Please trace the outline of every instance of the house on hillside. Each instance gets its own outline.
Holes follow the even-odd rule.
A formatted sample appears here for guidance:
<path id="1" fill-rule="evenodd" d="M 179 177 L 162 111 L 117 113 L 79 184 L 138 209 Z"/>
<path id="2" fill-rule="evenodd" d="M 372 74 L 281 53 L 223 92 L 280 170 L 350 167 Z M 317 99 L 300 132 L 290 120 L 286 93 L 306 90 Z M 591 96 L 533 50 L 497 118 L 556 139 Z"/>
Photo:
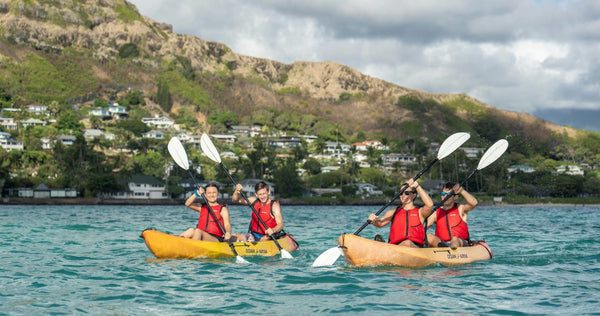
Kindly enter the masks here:
<path id="1" fill-rule="evenodd" d="M 17 129 L 17 125 L 12 117 L 8 117 L 0 116 L 0 126 L 4 128 L 6 130 L 15 130 Z"/>
<path id="2" fill-rule="evenodd" d="M 164 116 L 159 117 L 155 116 L 156 117 L 146 117 L 142 118 L 142 122 L 150 126 L 152 126 L 156 128 L 169 129 L 174 127 L 174 121 L 168 117 Z"/>
<path id="3" fill-rule="evenodd" d="M 10 133 L 2 132 L 0 132 L 0 147 L 4 148 L 6 151 L 17 150 L 22 150 L 24 149 L 24 145 L 23 141 L 16 140 L 12 139 L 12 137 Z"/>
<path id="4" fill-rule="evenodd" d="M 535 170 L 533 167 L 525 165 L 512 165 L 507 168 L 507 172 L 510 173 L 520 172 L 527 173 L 531 173 L 535 171 Z"/>
<path id="5" fill-rule="evenodd" d="M 555 173 L 560 174 L 574 175 L 578 175 L 583 176 L 584 172 L 579 166 L 575 165 L 562 165 L 558 167 L 557 167 Z"/>
<path id="6" fill-rule="evenodd" d="M 128 189 L 127 191 L 112 193 L 102 193 L 103 197 L 111 197 L 117 199 L 161 199 L 168 198 L 168 196 L 165 183 L 160 180 L 148 175 L 136 175 L 124 181 L 123 181 Z"/>
<path id="7" fill-rule="evenodd" d="M 365 197 L 375 196 L 379 196 L 383 195 L 383 191 L 378 189 L 377 188 L 377 187 L 369 183 L 359 183 L 355 184 L 357 187 L 355 194 L 358 195 Z"/>
<path id="8" fill-rule="evenodd" d="M 248 197 L 255 197 L 255 186 L 258 182 L 263 181 L 269 186 L 270 190 L 270 198 L 274 200 L 275 191 L 274 186 L 275 185 L 270 182 L 259 179 L 246 179 L 239 182 L 243 187 L 242 192 Z"/>

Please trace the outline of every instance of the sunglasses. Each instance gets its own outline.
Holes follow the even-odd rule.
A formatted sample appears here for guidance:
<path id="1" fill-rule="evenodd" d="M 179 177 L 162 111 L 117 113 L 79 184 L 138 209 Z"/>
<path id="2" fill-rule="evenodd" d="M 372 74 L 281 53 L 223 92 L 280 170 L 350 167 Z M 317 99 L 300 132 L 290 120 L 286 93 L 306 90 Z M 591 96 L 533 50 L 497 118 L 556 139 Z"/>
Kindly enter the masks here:
<path id="1" fill-rule="evenodd" d="M 404 191 L 403 194 L 405 195 L 409 195 L 415 192 L 411 191 Z"/>
<path id="2" fill-rule="evenodd" d="M 441 196 L 443 197 L 449 195 L 455 195 L 451 192 L 441 192 Z"/>

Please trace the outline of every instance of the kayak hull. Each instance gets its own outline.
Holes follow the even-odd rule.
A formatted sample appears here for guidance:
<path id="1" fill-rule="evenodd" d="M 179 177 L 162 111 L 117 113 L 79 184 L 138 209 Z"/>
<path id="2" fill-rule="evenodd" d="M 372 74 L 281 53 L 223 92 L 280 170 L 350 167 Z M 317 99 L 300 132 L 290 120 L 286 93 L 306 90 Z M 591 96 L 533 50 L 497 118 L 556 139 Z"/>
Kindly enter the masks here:
<path id="1" fill-rule="evenodd" d="M 400 246 L 382 242 L 375 241 L 351 234 L 343 234 L 338 239 L 338 245 L 342 251 L 344 258 L 350 265 L 360 267 L 385 265 L 415 268 L 423 267 L 437 263 L 447 266 L 459 265 L 481 260 L 487 260 L 492 258 L 493 254 L 490 247 L 483 241 L 474 242 L 474 246 L 452 248 L 448 247 L 430 248 L 415 248 Z"/>
<path id="2" fill-rule="evenodd" d="M 228 243 L 197 240 L 182 237 L 165 233 L 151 229 L 147 229 L 143 231 L 141 236 L 144 240 L 146 245 L 156 258 L 163 259 L 181 259 L 204 258 L 228 258 L 235 257 Z M 256 255 L 267 256 L 274 256 L 280 253 L 279 249 L 272 240 L 267 241 L 255 242 L 232 242 L 239 256 L 252 256 Z M 291 235 L 287 235 L 277 240 L 283 249 L 289 252 L 295 251 L 298 247 L 298 245 Z"/>

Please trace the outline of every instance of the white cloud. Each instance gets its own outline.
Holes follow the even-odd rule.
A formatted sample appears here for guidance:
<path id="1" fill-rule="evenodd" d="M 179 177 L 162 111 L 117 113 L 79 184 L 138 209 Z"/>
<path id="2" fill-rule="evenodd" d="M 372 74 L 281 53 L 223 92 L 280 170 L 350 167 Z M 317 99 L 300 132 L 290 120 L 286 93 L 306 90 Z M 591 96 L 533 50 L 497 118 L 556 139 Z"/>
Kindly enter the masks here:
<path id="1" fill-rule="evenodd" d="M 132 0 L 141 13 L 155 20 L 172 24 L 175 32 L 195 35 L 203 39 L 224 43 L 240 54 L 272 59 L 287 63 L 298 61 L 333 61 L 350 66 L 366 74 L 407 87 L 442 93 L 466 93 L 497 108 L 533 113 L 536 109 L 568 107 L 600 109 L 600 65 L 596 54 L 600 49 L 600 3 L 596 1 L 555 1 L 551 0 L 529 1 L 514 0 L 492 1 L 466 0 L 444 1 L 353 0 L 342 2 L 307 0 L 302 1 L 282 0 L 240 0 L 200 1 Z"/>

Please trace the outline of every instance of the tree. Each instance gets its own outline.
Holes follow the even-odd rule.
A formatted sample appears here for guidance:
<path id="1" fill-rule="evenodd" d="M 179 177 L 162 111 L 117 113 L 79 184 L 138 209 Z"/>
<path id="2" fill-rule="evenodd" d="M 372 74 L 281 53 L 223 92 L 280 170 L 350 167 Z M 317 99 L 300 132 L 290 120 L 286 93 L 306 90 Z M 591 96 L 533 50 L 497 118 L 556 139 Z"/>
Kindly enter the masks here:
<path id="1" fill-rule="evenodd" d="M 129 120 L 121 120 L 117 122 L 116 127 L 124 129 L 133 133 L 135 136 L 140 137 L 145 133 L 151 130 L 152 129 L 140 120 L 135 120 L 131 119 Z"/>
<path id="2" fill-rule="evenodd" d="M 311 175 L 315 175 L 321 173 L 321 168 L 322 166 L 320 162 L 316 159 L 312 158 L 308 158 L 304 164 L 303 163 L 303 168 L 307 170 Z"/>
<path id="3" fill-rule="evenodd" d="M 289 197 L 302 196 L 302 187 L 301 182 L 296 170 L 295 163 L 292 159 L 286 159 L 285 163 L 284 163 L 278 168 L 274 171 L 273 178 L 275 184 L 278 192 L 280 196 L 285 198 Z"/>

